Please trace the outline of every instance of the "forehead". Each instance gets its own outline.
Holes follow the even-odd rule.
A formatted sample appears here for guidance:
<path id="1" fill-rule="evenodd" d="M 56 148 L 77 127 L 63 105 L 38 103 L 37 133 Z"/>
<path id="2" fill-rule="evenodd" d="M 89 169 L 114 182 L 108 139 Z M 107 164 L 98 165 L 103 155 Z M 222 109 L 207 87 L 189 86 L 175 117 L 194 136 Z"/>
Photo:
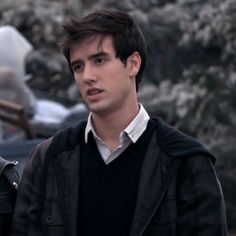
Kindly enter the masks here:
<path id="1" fill-rule="evenodd" d="M 111 36 L 106 36 L 96 35 L 98 36 L 94 36 L 87 38 L 86 38 L 81 41 L 72 43 L 71 47 L 70 48 L 70 55 L 71 59 L 74 55 L 83 55 L 96 53 L 101 51 L 109 53 L 114 53 L 114 49 L 113 40 Z"/>

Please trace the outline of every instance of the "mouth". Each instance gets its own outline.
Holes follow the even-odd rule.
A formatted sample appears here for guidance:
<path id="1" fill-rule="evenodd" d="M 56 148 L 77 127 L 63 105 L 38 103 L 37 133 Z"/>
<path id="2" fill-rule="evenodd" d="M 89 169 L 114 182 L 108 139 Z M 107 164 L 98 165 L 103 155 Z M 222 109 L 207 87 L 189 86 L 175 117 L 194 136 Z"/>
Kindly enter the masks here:
<path id="1" fill-rule="evenodd" d="M 86 93 L 87 97 L 91 98 L 95 98 L 100 94 L 104 91 L 103 90 L 96 88 L 91 88 L 93 89 L 88 89 Z"/>

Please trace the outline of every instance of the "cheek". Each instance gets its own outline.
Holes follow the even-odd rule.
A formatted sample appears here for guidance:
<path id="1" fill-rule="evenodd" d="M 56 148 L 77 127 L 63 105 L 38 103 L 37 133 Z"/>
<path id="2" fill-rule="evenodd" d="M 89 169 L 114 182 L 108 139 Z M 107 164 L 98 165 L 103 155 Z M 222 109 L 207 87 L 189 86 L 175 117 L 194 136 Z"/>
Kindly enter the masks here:
<path id="1" fill-rule="evenodd" d="M 78 78 L 79 77 L 74 75 L 74 79 L 76 84 L 80 89 L 81 86 L 81 80 Z"/>
<path id="2" fill-rule="evenodd" d="M 81 82 L 82 81 L 77 78 L 73 78 L 75 79 L 75 82 L 79 91 L 83 97 L 84 90 L 83 92 L 83 83 Z"/>

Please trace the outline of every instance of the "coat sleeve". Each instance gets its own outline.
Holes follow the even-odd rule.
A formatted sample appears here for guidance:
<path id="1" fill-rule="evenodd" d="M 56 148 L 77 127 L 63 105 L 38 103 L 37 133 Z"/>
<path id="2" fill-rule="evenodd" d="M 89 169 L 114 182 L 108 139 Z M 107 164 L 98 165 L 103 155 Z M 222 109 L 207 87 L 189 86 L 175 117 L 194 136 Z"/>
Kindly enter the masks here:
<path id="1" fill-rule="evenodd" d="M 18 173 L 15 168 L 14 168 L 16 164 L 11 163 L 7 161 L 5 161 L 4 168 L 2 174 L 0 172 L 0 235 L 3 236 L 9 236 L 10 232 L 13 214 L 17 190 L 17 187 L 19 183 L 19 178 Z"/>
<path id="2" fill-rule="evenodd" d="M 43 235 L 40 233 L 42 228 L 41 211 L 42 206 L 40 204 L 40 186 L 42 177 L 42 173 L 45 156 L 48 148 L 51 142 L 51 138 L 38 145 L 31 153 L 25 165 L 17 195 L 15 208 L 12 225 L 12 236 L 38 236 Z"/>
<path id="3" fill-rule="evenodd" d="M 14 205 L 13 207 L 13 191 L 10 185 L 7 181 L 5 177 L 6 176 L 1 176 L 0 179 L 0 235 L 3 236 L 9 236 L 10 234 L 11 223 L 12 219 Z"/>
<path id="4" fill-rule="evenodd" d="M 205 156 L 197 156 L 186 159 L 179 170 L 177 182 L 177 215 L 178 213 L 177 227 L 178 235 L 184 236 L 195 235 L 207 236 L 211 235 L 218 236 L 226 236 L 227 232 L 225 208 L 222 190 L 213 165 L 209 158 Z"/>

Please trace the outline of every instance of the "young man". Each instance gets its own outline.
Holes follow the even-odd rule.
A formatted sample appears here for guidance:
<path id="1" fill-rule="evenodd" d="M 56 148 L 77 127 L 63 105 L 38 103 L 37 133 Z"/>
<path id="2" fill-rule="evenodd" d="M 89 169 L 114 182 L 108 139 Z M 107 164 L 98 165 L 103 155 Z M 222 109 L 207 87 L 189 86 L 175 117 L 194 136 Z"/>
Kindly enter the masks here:
<path id="1" fill-rule="evenodd" d="M 62 50 L 68 62 L 82 96 L 91 112 L 87 122 L 80 124 L 76 127 L 64 130 L 39 145 L 31 154 L 25 168 L 19 190 L 13 224 L 13 236 L 37 236 L 41 235 L 58 236 L 127 236 L 168 236 L 183 235 L 220 236 L 227 235 L 225 213 L 222 191 L 213 166 L 215 159 L 204 147 L 195 140 L 170 127 L 158 118 L 150 118 L 142 105 L 137 102 L 137 88 L 142 77 L 146 61 L 146 49 L 144 37 L 132 18 L 125 13 L 108 10 L 104 10 L 90 14 L 82 19 L 72 21 L 65 26 L 65 35 L 61 43 Z"/>

